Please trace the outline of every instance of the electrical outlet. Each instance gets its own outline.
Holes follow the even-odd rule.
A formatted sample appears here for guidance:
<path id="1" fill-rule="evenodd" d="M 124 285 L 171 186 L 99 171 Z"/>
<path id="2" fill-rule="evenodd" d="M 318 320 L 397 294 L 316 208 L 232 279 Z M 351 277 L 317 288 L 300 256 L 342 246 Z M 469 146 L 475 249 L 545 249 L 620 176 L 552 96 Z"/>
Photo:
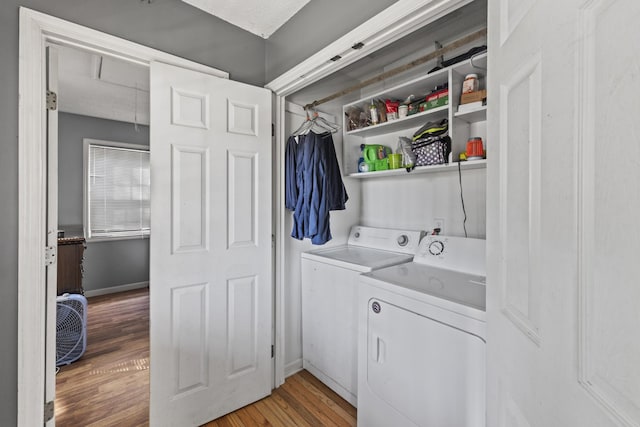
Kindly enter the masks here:
<path id="1" fill-rule="evenodd" d="M 440 234 L 444 234 L 444 219 L 442 218 L 434 218 L 434 229 L 437 228 L 441 229 L 440 230 Z"/>

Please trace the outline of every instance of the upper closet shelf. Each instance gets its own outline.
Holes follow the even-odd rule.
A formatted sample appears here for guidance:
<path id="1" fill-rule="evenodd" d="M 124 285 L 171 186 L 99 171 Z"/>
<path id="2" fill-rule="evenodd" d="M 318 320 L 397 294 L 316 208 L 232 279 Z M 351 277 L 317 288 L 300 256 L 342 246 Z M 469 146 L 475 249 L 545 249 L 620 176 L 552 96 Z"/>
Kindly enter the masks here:
<path id="1" fill-rule="evenodd" d="M 439 112 L 442 117 L 446 117 L 448 110 L 448 105 L 431 109 L 421 112 L 402 118 L 374 125 L 361 128 L 346 132 L 348 135 L 361 136 L 373 136 L 387 134 L 399 130 L 403 130 L 413 126 L 418 126 L 422 125 L 426 117 L 431 116 L 437 116 Z"/>

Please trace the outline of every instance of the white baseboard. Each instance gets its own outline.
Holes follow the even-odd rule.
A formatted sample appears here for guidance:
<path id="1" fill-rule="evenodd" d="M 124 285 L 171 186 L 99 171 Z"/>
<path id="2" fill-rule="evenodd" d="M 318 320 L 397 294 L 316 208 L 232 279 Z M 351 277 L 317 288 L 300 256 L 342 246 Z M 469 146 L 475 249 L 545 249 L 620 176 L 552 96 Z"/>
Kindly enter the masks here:
<path id="1" fill-rule="evenodd" d="M 286 378 L 302 370 L 303 368 L 303 362 L 302 358 L 295 360 L 292 362 L 286 364 L 285 367 L 284 371 L 285 377 Z"/>
<path id="2" fill-rule="evenodd" d="M 149 281 L 143 281 L 145 282 L 140 282 L 121 285 L 93 290 L 86 290 L 84 294 L 86 297 L 90 297 L 109 294 L 127 291 L 142 288 L 149 287 Z"/>

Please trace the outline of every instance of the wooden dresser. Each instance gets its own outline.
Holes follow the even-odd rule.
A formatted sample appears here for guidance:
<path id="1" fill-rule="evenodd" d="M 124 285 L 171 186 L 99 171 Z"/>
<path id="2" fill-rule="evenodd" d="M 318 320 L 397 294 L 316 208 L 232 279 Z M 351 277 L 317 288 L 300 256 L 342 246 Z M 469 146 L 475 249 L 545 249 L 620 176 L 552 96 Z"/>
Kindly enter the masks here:
<path id="1" fill-rule="evenodd" d="M 86 243 L 84 237 L 60 237 L 58 241 L 57 280 L 57 294 L 60 295 L 65 293 L 84 294 L 82 282 L 84 272 L 83 267 L 84 251 L 86 247 Z"/>

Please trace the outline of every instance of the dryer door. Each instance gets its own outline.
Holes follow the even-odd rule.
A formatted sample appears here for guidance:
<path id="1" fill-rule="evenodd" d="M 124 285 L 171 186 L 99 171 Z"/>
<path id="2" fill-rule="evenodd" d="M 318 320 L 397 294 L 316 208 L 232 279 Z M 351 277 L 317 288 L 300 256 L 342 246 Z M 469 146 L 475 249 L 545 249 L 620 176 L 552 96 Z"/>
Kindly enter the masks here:
<path id="1" fill-rule="evenodd" d="M 366 377 L 367 391 L 376 402 L 374 411 L 381 411 L 368 425 L 375 425 L 379 422 L 391 422 L 395 425 L 478 427 L 485 426 L 485 341 L 477 336 L 429 317 L 429 304 L 423 304 L 425 311 L 418 314 L 378 299 L 370 299 L 367 319 L 367 348 Z"/>

